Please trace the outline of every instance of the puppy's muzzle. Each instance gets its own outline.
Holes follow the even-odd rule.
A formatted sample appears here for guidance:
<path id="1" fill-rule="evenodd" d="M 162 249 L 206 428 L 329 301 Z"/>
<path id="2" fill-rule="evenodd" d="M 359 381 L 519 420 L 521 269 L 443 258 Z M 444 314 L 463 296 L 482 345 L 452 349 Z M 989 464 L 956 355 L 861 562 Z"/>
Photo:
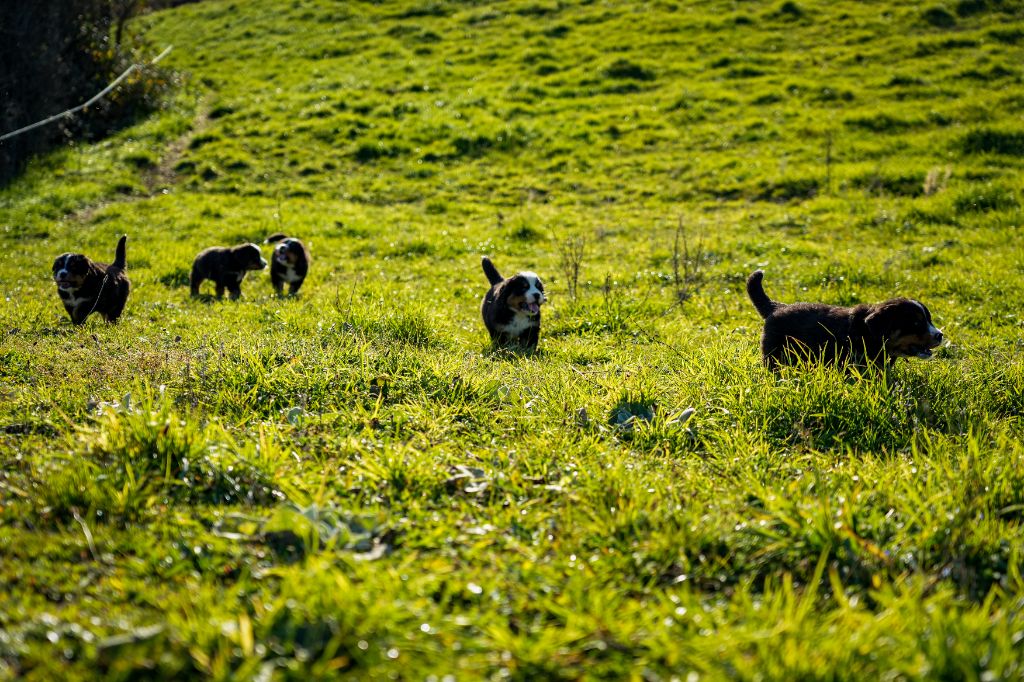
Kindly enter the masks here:
<path id="1" fill-rule="evenodd" d="M 932 355 L 932 349 L 936 348 L 943 342 L 944 338 L 942 331 L 933 327 L 931 333 L 931 335 L 928 346 L 917 351 L 916 356 L 922 359 L 929 359 Z"/>
<path id="2" fill-rule="evenodd" d="M 68 278 L 68 273 L 66 270 L 62 270 L 54 275 L 54 280 L 59 289 L 70 289 L 74 288 L 74 282 Z"/>
<path id="3" fill-rule="evenodd" d="M 531 297 L 532 300 L 525 300 L 521 305 L 521 310 L 530 315 L 537 315 L 540 311 L 540 305 L 546 302 L 546 297 L 542 294 L 533 294 Z"/>

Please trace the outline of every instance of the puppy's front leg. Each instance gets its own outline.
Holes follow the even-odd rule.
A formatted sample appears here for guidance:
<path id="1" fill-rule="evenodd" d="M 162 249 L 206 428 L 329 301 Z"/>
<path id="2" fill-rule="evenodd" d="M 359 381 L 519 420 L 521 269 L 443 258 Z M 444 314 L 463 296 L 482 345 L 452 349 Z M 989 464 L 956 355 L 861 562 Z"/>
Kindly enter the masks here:
<path id="1" fill-rule="evenodd" d="M 86 306 L 82 305 L 73 310 L 70 315 L 71 321 L 75 326 L 84 324 L 88 316 L 88 311 Z"/>

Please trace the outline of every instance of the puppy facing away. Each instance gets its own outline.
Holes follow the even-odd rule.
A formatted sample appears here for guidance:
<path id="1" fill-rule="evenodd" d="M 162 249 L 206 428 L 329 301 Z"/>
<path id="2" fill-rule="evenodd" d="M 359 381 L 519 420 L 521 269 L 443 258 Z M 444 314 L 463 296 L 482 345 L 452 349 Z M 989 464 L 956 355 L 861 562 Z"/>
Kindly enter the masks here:
<path id="1" fill-rule="evenodd" d="M 290 295 L 295 295 L 300 288 L 307 274 L 311 259 L 308 249 L 299 239 L 288 237 L 282 233 L 274 233 L 265 240 L 268 244 L 277 242 L 272 258 L 270 275 L 273 286 L 278 296 L 282 295 L 284 284 L 288 282 Z"/>
<path id="2" fill-rule="evenodd" d="M 114 262 L 107 264 L 95 262 L 82 254 L 64 253 L 56 258 L 52 266 L 53 278 L 57 286 L 57 292 L 73 324 L 82 325 L 90 314 L 97 312 L 109 323 L 115 323 L 124 309 L 130 288 L 130 283 L 125 273 L 126 265 L 126 234 L 117 243 Z"/>
<path id="3" fill-rule="evenodd" d="M 541 317 L 540 306 L 547 301 L 542 282 L 536 274 L 528 271 L 519 273 L 507 279 L 502 278 L 490 259 L 485 256 L 482 260 L 483 270 L 491 286 L 485 295 L 482 304 L 482 317 L 494 345 L 501 346 L 516 346 L 530 351 L 535 350 L 538 343 Z"/>
<path id="4" fill-rule="evenodd" d="M 756 309 L 765 321 L 761 344 L 763 362 L 774 371 L 782 364 L 793 364 L 801 360 L 821 360 L 827 363 L 847 363 L 864 367 L 869 365 L 878 367 L 893 363 L 899 357 L 928 358 L 943 339 L 943 333 L 933 325 L 929 310 L 920 301 L 904 298 L 896 298 L 872 305 L 863 304 L 852 307 L 842 307 L 816 303 L 800 303 L 786 304 L 773 301 L 765 294 L 762 283 L 763 271 L 757 269 L 747 279 L 747 292 Z"/>
<path id="5" fill-rule="evenodd" d="M 217 297 L 222 298 L 225 289 L 227 289 L 232 300 L 239 298 L 241 294 L 240 284 L 248 271 L 263 270 L 268 264 L 262 257 L 259 247 L 251 243 L 232 247 L 211 247 L 202 251 L 195 257 L 190 276 L 190 289 L 192 298 L 199 296 L 199 288 L 203 281 L 210 280 L 215 284 Z"/>

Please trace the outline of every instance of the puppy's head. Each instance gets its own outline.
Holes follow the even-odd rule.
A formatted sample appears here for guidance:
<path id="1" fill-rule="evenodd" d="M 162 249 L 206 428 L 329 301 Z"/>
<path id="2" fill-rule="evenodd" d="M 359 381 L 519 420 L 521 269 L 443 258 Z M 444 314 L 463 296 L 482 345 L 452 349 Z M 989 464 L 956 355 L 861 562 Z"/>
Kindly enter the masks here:
<path id="1" fill-rule="evenodd" d="M 505 285 L 508 294 L 506 300 L 508 307 L 515 311 L 524 313 L 531 316 L 539 315 L 540 305 L 547 301 L 541 280 L 534 272 L 520 272 L 508 280 Z"/>
<path id="2" fill-rule="evenodd" d="M 285 238 L 274 247 L 273 257 L 275 261 L 286 267 L 294 267 L 304 256 L 302 243 L 299 240 L 290 238 Z"/>
<path id="3" fill-rule="evenodd" d="M 937 347 L 943 340 L 943 333 L 933 325 L 929 309 L 918 301 L 904 298 L 897 298 L 875 305 L 864 321 L 870 332 L 884 339 L 887 352 L 896 357 L 918 357 L 924 359 L 931 357 L 933 348 Z"/>
<path id="4" fill-rule="evenodd" d="M 64 253 L 56 258 L 52 268 L 53 278 L 59 289 L 67 291 L 77 289 L 82 286 L 91 269 L 89 259 L 83 254 Z"/>
<path id="5" fill-rule="evenodd" d="M 250 243 L 231 248 L 231 255 L 233 266 L 239 270 L 260 270 L 266 268 L 268 262 L 263 258 L 258 246 L 254 244 Z"/>

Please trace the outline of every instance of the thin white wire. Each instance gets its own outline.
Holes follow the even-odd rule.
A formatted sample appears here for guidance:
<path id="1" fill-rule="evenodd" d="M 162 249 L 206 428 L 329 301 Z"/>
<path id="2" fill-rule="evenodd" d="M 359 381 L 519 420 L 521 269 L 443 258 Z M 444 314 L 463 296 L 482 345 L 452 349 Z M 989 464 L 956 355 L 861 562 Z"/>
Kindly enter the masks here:
<path id="1" fill-rule="evenodd" d="M 0 142 L 65 117 L 70 116 L 94 103 L 112 90 L 133 71 L 142 67 L 142 64 L 133 64 L 105 88 L 81 105 L 49 117 L 45 119 L 0 136 Z M 169 46 L 149 63 L 155 64 L 170 52 L 174 46 Z"/>

